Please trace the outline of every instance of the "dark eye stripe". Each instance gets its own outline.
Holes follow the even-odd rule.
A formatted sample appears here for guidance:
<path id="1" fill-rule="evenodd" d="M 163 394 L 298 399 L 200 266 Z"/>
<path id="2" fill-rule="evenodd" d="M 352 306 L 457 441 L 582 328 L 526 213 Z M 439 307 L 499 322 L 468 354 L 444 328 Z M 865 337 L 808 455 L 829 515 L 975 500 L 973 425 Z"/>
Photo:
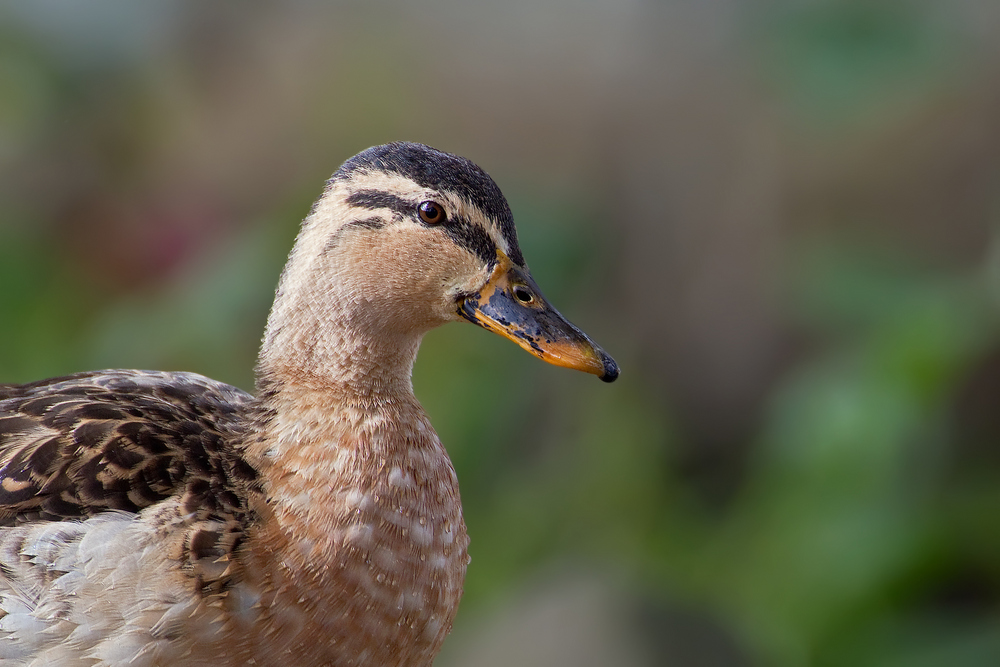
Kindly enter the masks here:
<path id="1" fill-rule="evenodd" d="M 410 215 L 415 205 L 406 200 L 390 193 L 374 189 L 364 189 L 351 193 L 347 198 L 347 203 L 353 206 L 374 210 L 383 208 L 388 209 L 399 215 Z"/>
<path id="2" fill-rule="evenodd" d="M 378 171 L 403 175 L 421 186 L 436 190 L 453 192 L 471 202 L 499 225 L 499 231 L 507 243 L 509 257 L 518 266 L 524 266 L 524 259 L 519 249 L 512 216 L 508 205 L 500 190 L 486 172 L 467 159 L 439 151 L 424 145 L 405 142 L 399 142 L 374 147 L 362 152 L 345 162 L 332 177 L 332 181 L 348 179 L 353 173 Z"/>
<path id="3" fill-rule="evenodd" d="M 488 266 L 494 266 L 497 254 L 497 246 L 484 229 L 471 223 L 467 218 L 460 216 L 447 218 L 440 226 L 455 243 L 477 256 Z M 400 216 L 413 216 L 417 211 L 417 204 L 387 192 L 374 189 L 362 189 L 349 195 L 346 200 L 350 205 L 370 209 L 389 209 Z"/>
<path id="4" fill-rule="evenodd" d="M 487 266 L 491 267 L 495 264 L 497 256 L 497 246 L 484 229 L 471 223 L 468 219 L 460 216 L 450 218 L 441 226 L 452 240 L 458 245 L 478 256 Z"/>

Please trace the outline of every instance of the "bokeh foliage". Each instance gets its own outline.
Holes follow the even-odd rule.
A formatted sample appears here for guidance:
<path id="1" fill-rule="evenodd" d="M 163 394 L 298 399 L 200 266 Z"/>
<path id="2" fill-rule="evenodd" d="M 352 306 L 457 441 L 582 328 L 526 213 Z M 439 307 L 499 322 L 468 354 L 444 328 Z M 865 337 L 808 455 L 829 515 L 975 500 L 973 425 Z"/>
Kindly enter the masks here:
<path id="1" fill-rule="evenodd" d="M 250 389 L 254 357 L 275 282 L 297 226 L 328 174 L 348 155 L 373 143 L 407 137 L 465 153 L 492 172 L 511 200 L 525 254 L 547 297 L 620 359 L 623 377 L 612 385 L 550 367 L 474 327 L 453 325 L 427 335 L 415 371 L 414 385 L 451 453 L 461 480 L 473 555 L 456 640 L 551 568 L 570 563 L 611 579 L 636 606 L 668 607 L 708 628 L 707 638 L 683 663 L 650 631 L 633 639 L 649 644 L 648 663 L 799 666 L 988 665 L 1000 663 L 1000 419 L 1000 254 L 996 238 L 1000 142 L 996 130 L 999 19 L 986 0 L 951 13 L 930 3 L 829 1 L 807 3 L 774 1 L 696 10 L 681 1 L 620 9 L 599 2 L 570 16 L 563 4 L 506 10 L 436 5 L 426 11 L 297 2 L 280 14 L 261 5 L 227 10 L 174 1 L 125 12 L 123 3 L 97 2 L 88 21 L 51 1 L 0 11 L 0 381 L 11 382 L 111 366 L 193 370 Z M 736 646 L 728 662 L 712 661 L 712 641 Z M 725 359 L 721 381 L 708 381 L 711 360 Z M 704 109 L 675 99 L 703 99 Z"/>

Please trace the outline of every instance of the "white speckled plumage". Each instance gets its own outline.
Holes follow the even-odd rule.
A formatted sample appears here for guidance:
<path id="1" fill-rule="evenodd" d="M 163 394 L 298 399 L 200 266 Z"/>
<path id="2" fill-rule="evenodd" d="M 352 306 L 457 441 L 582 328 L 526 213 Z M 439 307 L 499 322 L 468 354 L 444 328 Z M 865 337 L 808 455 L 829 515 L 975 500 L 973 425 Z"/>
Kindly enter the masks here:
<path id="1" fill-rule="evenodd" d="M 488 176 L 469 161 L 416 144 L 392 144 L 367 150 L 340 167 L 304 224 L 283 274 L 260 352 L 257 397 L 195 374 L 105 370 L 19 386 L 0 386 L 0 665 L 371 665 L 380 667 L 430 665 L 450 629 L 462 592 L 468 545 L 455 470 L 411 389 L 410 374 L 422 334 L 441 323 L 465 319 L 507 336 L 543 359 L 615 379 L 614 361 L 547 305 L 525 269 L 505 200 Z"/>

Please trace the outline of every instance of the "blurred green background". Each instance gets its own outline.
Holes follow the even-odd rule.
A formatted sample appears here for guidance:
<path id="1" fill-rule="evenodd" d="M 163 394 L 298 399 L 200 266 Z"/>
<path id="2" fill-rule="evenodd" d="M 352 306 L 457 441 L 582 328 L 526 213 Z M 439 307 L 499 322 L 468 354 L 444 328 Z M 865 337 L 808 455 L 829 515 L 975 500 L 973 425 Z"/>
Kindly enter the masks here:
<path id="1" fill-rule="evenodd" d="M 299 222 L 341 161 L 369 145 L 407 138 L 470 157 L 490 172 L 508 195 L 532 272 L 553 303 L 617 357 L 623 375 L 615 385 L 546 365 L 475 327 L 453 325 L 428 335 L 415 370 L 415 385 L 458 469 L 472 542 L 466 598 L 438 666 L 863 666 L 1000 665 L 1000 5 L 993 0 L 918 1 L 870 0 L 542 0 L 538 2 L 251 2 L 27 0 L 0 4 L 0 382 L 20 382 L 97 367 L 184 368 L 252 389 L 252 368 L 273 289 Z"/>

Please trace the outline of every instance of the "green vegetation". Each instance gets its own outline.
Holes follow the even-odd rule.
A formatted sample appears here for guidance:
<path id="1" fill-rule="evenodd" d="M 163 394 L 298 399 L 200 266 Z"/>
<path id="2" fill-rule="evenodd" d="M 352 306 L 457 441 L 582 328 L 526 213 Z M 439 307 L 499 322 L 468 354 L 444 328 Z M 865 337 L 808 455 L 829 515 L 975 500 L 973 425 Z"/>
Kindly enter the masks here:
<path id="1" fill-rule="evenodd" d="M 689 43 L 664 56 L 671 23 L 656 12 L 607 36 L 635 59 L 614 77 L 583 63 L 581 74 L 544 49 L 551 41 L 519 33 L 529 46 L 505 42 L 493 66 L 474 69 L 480 53 L 451 24 L 411 31 L 406 15 L 388 29 L 364 10 L 338 7 L 335 40 L 315 30 L 330 14 L 291 13 L 280 21 L 260 7 L 209 16 L 193 5 L 157 3 L 163 34 L 141 32 L 141 10 L 124 15 L 120 40 L 94 20 L 75 30 L 40 11 L 0 12 L 0 382 L 19 382 L 100 367 L 183 368 L 251 389 L 253 363 L 273 289 L 299 221 L 337 163 L 369 144 L 406 137 L 465 154 L 489 168 L 511 199 L 525 255 L 546 296 L 618 359 L 623 375 L 613 386 L 545 364 L 472 326 L 450 325 L 427 336 L 415 369 L 414 386 L 453 457 L 462 485 L 473 560 L 456 632 L 555 562 L 613 573 L 631 595 L 709 618 L 752 665 L 781 667 L 1000 665 L 1000 246 L 995 227 L 1000 188 L 995 29 L 915 2 L 752 3 L 725 18 L 740 26 L 714 57 L 724 64 L 716 77 Z M 730 433 L 693 472 L 690 460 L 708 448 L 690 412 L 692 388 L 675 371 L 688 343 L 711 339 L 690 367 L 743 348 L 749 320 L 777 333 L 772 371 L 742 381 L 741 366 L 702 394 L 724 396 L 735 386 L 753 399 L 750 420 L 721 407 L 712 417 Z M 766 295 L 739 317 L 684 339 L 672 335 L 713 303 L 684 303 L 685 288 L 724 282 L 712 295 L 742 294 L 747 283 Z M 734 280 L 725 263 L 757 252 L 764 258 Z M 691 62 L 687 77 L 656 76 L 668 62 Z M 754 242 L 732 254 L 730 235 L 746 229 Z M 438 47 L 416 51 L 402 39 L 415 33 Z M 760 202 L 768 226 L 739 217 Z M 676 101 L 700 95 L 705 80 L 703 108 Z M 729 117 L 719 110 L 734 99 L 744 105 Z M 695 130 L 685 145 L 668 128 Z M 726 214 L 712 218 L 712 203 L 724 199 Z M 648 267 L 651 245 L 665 265 Z M 751 176 L 726 181 L 729 168 Z M 729 481 L 705 486 L 705 474 Z M 354 67 L 352 57 L 378 52 Z"/>

